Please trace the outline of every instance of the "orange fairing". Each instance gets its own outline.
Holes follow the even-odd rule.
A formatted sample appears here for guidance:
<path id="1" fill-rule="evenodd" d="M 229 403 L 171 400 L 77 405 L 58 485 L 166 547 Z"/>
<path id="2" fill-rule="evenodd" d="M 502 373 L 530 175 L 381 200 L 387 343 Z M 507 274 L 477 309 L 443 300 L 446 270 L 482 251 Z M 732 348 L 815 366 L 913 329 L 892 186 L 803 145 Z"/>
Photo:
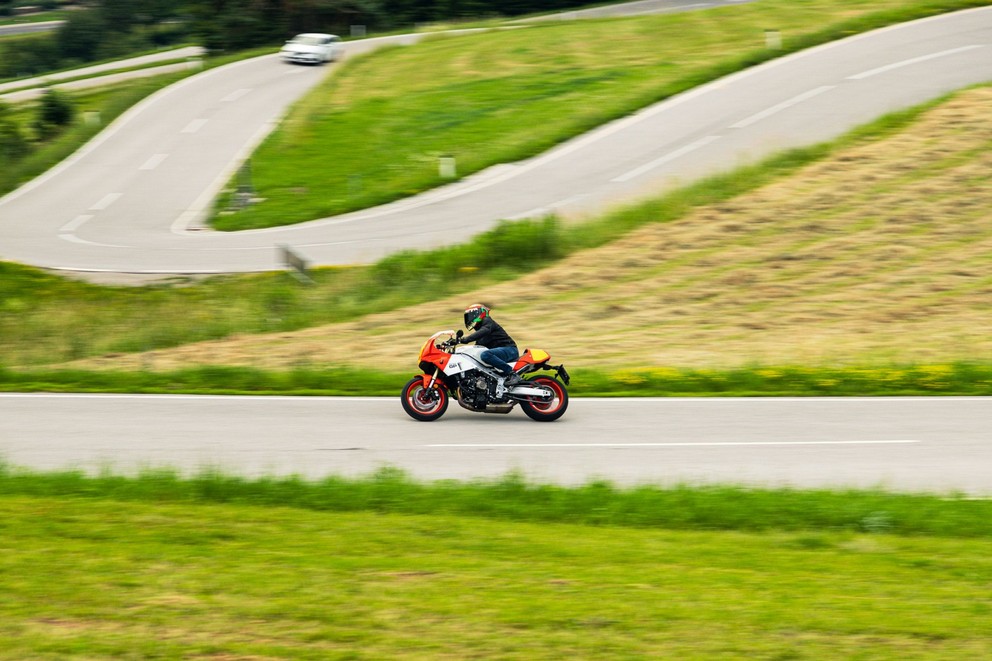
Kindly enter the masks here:
<path id="1" fill-rule="evenodd" d="M 427 362 L 437 367 L 443 371 L 451 357 L 451 354 L 440 349 L 435 344 L 439 334 L 434 334 L 423 346 L 420 353 L 420 363 Z"/>
<path id="2" fill-rule="evenodd" d="M 513 366 L 514 370 L 518 370 L 525 365 L 532 364 L 538 364 L 546 362 L 550 359 L 550 354 L 542 350 L 536 349 L 532 350 L 528 349 L 524 353 Z"/>

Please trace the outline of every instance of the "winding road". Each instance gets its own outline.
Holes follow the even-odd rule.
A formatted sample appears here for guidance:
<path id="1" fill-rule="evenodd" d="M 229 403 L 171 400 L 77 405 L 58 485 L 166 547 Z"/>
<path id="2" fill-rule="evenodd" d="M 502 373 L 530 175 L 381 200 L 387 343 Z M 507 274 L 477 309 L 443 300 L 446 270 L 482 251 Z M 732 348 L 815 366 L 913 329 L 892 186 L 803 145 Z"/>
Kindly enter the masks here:
<path id="1" fill-rule="evenodd" d="M 289 244 L 315 265 L 370 261 L 401 248 L 422 248 L 462 241 L 506 218 L 528 218 L 551 211 L 578 216 L 767 156 L 784 148 L 824 141 L 881 115 L 992 78 L 992 8 L 980 8 L 896 26 L 795 54 L 714 82 L 581 136 L 533 159 L 492 168 L 457 184 L 383 207 L 286 228 L 227 234 L 203 229 L 203 220 L 214 195 L 292 102 L 320 80 L 327 70 L 286 66 L 272 56 L 237 63 L 189 78 L 141 103 L 64 164 L 0 200 L 0 258 L 56 269 L 113 273 L 215 273 L 281 269 L 276 245 Z M 978 496 L 992 495 L 992 400 L 985 398 L 705 399 L 574 399 L 564 419 L 552 424 L 535 424 L 521 415 L 477 416 L 453 407 L 441 421 L 422 425 L 405 417 L 396 399 L 274 398 L 0 394 L 0 458 L 17 467 L 128 470 L 166 466 L 192 471 L 211 466 L 242 474 L 355 475 L 393 464 L 422 479 L 492 477 L 516 469 L 537 480 L 576 484 L 597 476 L 619 483 L 726 482 L 763 485 L 884 487 L 912 491 L 959 491 Z M 349 55 L 390 42 L 413 43 L 417 35 L 348 43 Z"/>
<path id="2" fill-rule="evenodd" d="M 455 243 L 493 227 L 499 220 L 538 216 L 553 210 L 567 216 L 588 214 L 716 172 L 758 160 L 781 149 L 824 141 L 881 115 L 992 78 L 992 8 L 979 8 L 890 27 L 788 56 L 706 85 L 583 135 L 531 160 L 497 166 L 452 185 L 381 207 L 289 227 L 226 234 L 204 229 L 203 221 L 215 196 L 258 142 L 271 130 L 288 105 L 317 83 L 327 69 L 286 66 L 273 55 L 240 62 L 186 79 L 138 105 L 65 163 L 0 200 L 0 259 L 65 270 L 154 274 L 240 272 L 282 269 L 278 244 L 291 246 L 314 266 L 368 262 L 404 248 L 424 248 Z M 348 43 L 348 56 L 388 43 L 414 43 L 419 34 Z"/>

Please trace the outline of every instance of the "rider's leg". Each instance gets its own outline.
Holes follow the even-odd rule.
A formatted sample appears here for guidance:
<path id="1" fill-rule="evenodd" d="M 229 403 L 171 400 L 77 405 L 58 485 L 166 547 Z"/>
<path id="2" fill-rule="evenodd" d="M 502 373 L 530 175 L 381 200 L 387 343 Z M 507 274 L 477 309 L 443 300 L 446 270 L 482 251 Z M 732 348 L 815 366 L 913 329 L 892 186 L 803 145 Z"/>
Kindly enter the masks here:
<path id="1" fill-rule="evenodd" d="M 494 367 L 504 378 L 513 374 L 512 366 L 506 361 L 515 361 L 520 357 L 516 347 L 511 346 L 509 347 L 499 347 L 492 349 L 488 349 L 479 354 L 482 361 Z"/>

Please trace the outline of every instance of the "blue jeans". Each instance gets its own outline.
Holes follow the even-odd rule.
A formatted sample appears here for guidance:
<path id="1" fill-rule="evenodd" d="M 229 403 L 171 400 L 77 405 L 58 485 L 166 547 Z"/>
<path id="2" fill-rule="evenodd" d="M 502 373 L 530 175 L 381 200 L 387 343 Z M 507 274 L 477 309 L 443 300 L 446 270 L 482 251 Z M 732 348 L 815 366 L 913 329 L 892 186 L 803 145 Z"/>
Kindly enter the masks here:
<path id="1" fill-rule="evenodd" d="M 512 367 L 507 361 L 516 361 L 519 357 L 519 353 L 516 346 L 506 346 L 485 350 L 480 356 L 483 362 L 493 366 L 498 371 L 507 376 L 513 372 Z"/>

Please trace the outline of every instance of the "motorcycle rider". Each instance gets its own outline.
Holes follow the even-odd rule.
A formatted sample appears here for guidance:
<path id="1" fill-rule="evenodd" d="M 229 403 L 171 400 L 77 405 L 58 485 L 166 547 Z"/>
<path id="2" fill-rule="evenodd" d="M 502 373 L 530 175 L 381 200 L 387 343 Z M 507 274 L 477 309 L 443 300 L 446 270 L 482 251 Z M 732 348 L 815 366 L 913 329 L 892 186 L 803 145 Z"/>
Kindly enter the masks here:
<path id="1" fill-rule="evenodd" d="M 494 367 L 503 377 L 505 387 L 511 387 L 524 381 L 513 370 L 510 361 L 516 361 L 519 357 L 519 352 L 515 342 L 502 327 L 490 315 L 490 308 L 482 304 L 472 304 L 465 310 L 464 319 L 466 328 L 473 332 L 457 340 L 458 343 L 465 343 L 476 342 L 477 346 L 485 346 L 487 350 L 481 353 L 480 357 L 482 361 Z"/>

